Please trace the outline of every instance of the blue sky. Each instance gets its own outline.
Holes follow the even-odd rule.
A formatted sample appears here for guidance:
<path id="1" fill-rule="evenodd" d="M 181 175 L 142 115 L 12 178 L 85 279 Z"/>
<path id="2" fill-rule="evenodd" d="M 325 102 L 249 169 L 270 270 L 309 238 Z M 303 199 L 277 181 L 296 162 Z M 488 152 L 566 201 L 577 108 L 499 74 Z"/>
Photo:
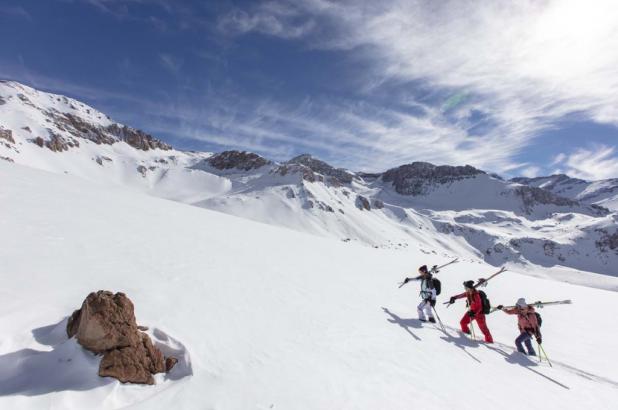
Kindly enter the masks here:
<path id="1" fill-rule="evenodd" d="M 81 99 L 124 123 L 141 128 L 174 144 L 177 148 L 203 150 L 248 149 L 280 161 L 306 151 L 337 165 L 356 170 L 376 171 L 416 160 L 455 165 L 468 164 L 507 176 L 521 175 L 532 176 L 560 172 L 588 179 L 618 177 L 618 8 L 610 1 L 453 1 L 388 0 L 380 1 L 277 0 L 264 2 L 163 0 L 4 0 L 0 1 L 0 76 Z"/>

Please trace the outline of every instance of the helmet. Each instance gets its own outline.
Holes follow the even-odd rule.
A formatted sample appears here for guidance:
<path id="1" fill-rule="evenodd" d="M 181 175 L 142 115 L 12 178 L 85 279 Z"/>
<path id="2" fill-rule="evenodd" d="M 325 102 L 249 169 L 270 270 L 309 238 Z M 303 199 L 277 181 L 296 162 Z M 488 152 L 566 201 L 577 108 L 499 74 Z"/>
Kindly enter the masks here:
<path id="1" fill-rule="evenodd" d="M 467 289 L 474 289 L 474 281 L 470 280 L 463 282 L 463 286 Z"/>
<path id="2" fill-rule="evenodd" d="M 418 271 L 424 273 L 428 273 L 428 270 L 427 265 L 423 265 L 419 267 Z"/>
<path id="3" fill-rule="evenodd" d="M 519 298 L 516 303 L 516 306 L 520 308 L 522 308 L 527 307 L 528 303 L 527 305 L 525 298 Z"/>

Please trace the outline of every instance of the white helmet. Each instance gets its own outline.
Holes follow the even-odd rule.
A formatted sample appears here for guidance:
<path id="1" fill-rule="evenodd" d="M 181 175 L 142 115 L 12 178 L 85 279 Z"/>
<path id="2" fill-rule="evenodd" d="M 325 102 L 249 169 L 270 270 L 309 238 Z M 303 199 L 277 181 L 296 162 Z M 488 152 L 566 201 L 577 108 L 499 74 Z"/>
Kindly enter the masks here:
<path id="1" fill-rule="evenodd" d="M 525 298 L 519 298 L 516 303 L 516 306 L 522 308 L 527 307 L 528 303 L 527 305 Z"/>

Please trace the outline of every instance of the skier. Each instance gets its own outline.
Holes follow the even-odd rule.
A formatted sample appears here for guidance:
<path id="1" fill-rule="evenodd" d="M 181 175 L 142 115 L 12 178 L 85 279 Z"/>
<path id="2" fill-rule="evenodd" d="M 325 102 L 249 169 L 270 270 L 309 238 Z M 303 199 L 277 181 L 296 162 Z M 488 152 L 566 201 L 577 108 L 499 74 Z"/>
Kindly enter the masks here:
<path id="1" fill-rule="evenodd" d="M 516 338 L 515 342 L 517 349 L 520 353 L 526 354 L 522 344 L 525 344 L 528 353 L 527 354 L 531 356 L 536 356 L 536 352 L 533 348 L 531 341 L 531 337 L 534 335 L 539 346 L 542 342 L 542 338 L 540 330 L 540 327 L 534 307 L 527 304 L 524 298 L 519 298 L 516 303 L 515 307 L 511 308 L 506 308 L 502 305 L 497 306 L 496 308 L 510 315 L 517 315 L 518 319 L 518 327 L 520 331 L 520 335 Z"/>
<path id="2" fill-rule="evenodd" d="M 466 292 L 451 297 L 449 301 L 450 304 L 455 303 L 456 300 L 465 297 L 467 301 L 468 310 L 461 320 L 460 322 L 461 330 L 466 334 L 470 334 L 469 326 L 472 320 L 476 320 L 477 324 L 484 335 L 486 343 L 493 343 L 493 338 L 486 324 L 485 315 L 483 307 L 483 303 L 481 297 L 480 292 L 476 290 L 473 280 L 468 280 L 463 283 Z"/>
<path id="3" fill-rule="evenodd" d="M 419 320 L 422 322 L 426 322 L 425 314 L 427 314 L 428 321 L 432 323 L 436 323 L 432 310 L 435 306 L 436 303 L 438 290 L 437 291 L 433 277 L 426 265 L 422 265 L 418 270 L 420 276 L 413 278 L 405 278 L 404 284 L 413 281 L 421 280 L 421 286 L 420 295 L 422 300 L 417 307 Z"/>

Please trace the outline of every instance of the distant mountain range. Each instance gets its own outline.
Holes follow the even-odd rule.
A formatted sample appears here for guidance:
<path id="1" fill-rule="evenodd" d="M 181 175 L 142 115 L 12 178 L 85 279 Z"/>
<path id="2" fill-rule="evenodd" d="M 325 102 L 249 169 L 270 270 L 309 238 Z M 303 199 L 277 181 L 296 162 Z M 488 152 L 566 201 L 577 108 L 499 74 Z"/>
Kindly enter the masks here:
<path id="1" fill-rule="evenodd" d="M 157 196 L 293 229 L 384 248 L 420 248 L 429 252 L 440 250 L 459 255 L 469 254 L 498 266 L 506 262 L 546 266 L 558 266 L 618 276 L 618 180 L 584 181 L 563 175 L 535 178 L 515 178 L 507 181 L 470 166 L 439 166 L 422 162 L 407 164 L 379 173 L 362 173 L 334 167 L 310 155 L 301 155 L 284 162 L 276 162 L 251 152 L 229 151 L 218 153 L 181 151 L 142 131 L 112 121 L 108 116 L 77 100 L 36 90 L 16 82 L 4 81 L 0 83 L 0 159 L 54 172 L 72 174 L 101 185 L 114 184 Z"/>

